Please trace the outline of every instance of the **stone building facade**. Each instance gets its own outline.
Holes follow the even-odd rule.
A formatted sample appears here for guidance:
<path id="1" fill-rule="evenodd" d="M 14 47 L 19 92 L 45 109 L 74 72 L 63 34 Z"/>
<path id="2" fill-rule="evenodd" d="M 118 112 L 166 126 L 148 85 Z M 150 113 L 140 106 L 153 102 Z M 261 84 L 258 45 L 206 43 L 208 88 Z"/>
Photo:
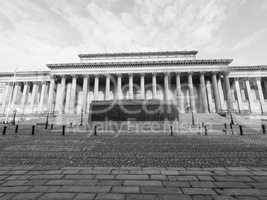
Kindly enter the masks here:
<path id="1" fill-rule="evenodd" d="M 197 51 L 173 51 L 169 52 L 112 53 L 106 54 L 79 54 L 80 62 L 74 63 L 48 64 L 46 71 L 22 71 L 11 73 L 0 73 L 0 111 L 2 115 L 6 115 L 15 111 L 19 114 L 29 114 L 52 113 L 56 115 L 88 113 L 91 101 L 111 101 L 127 99 L 137 99 L 141 100 L 150 99 L 156 99 L 175 104 L 181 113 L 189 112 L 204 113 L 216 113 L 230 110 L 237 113 L 251 113 L 261 115 L 267 113 L 267 66 L 231 66 L 233 59 L 201 59 L 197 58 Z"/>

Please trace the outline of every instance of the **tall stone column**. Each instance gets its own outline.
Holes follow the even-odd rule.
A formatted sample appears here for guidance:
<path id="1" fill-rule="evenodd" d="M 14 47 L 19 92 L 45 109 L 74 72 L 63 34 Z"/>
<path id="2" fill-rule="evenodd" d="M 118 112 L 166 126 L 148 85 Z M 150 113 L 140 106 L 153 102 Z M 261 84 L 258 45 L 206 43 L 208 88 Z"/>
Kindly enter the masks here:
<path id="1" fill-rule="evenodd" d="M 61 102 L 61 91 L 62 93 L 61 89 L 61 85 L 62 84 L 58 83 L 56 85 L 56 92 L 55 97 L 56 95 L 55 99 L 56 97 L 55 104 L 55 111 L 59 112 L 60 114 Z"/>
<path id="2" fill-rule="evenodd" d="M 71 93 L 70 104 L 70 111 L 71 113 L 75 113 L 76 97 L 76 93 L 77 81 L 77 77 L 75 76 L 73 76 L 72 79 Z"/>
<path id="3" fill-rule="evenodd" d="M 245 81 L 246 89 L 248 97 L 249 104 L 250 112 L 253 112 L 253 100 L 251 94 L 251 89 L 249 81 L 249 79 L 246 79 Z"/>
<path id="4" fill-rule="evenodd" d="M 169 75 L 170 74 L 166 73 L 164 75 L 164 93 L 165 101 L 169 101 Z"/>
<path id="5" fill-rule="evenodd" d="M 264 107 L 265 105 L 264 95 L 263 94 L 261 82 L 261 78 L 259 76 L 256 80 L 257 87 L 258 91 L 259 99 L 261 105 L 261 109 L 262 113 L 266 113 L 265 112 L 267 109 L 267 108 Z"/>
<path id="6" fill-rule="evenodd" d="M 109 98 L 110 94 L 110 75 L 106 75 L 106 80 L 105 95 L 105 100 L 110 100 L 110 96 Z"/>
<path id="7" fill-rule="evenodd" d="M 221 105 L 221 109 L 226 110 L 227 108 L 226 109 L 224 94 L 222 86 L 221 75 L 218 77 L 218 84 L 217 82 L 219 94 Z"/>
<path id="8" fill-rule="evenodd" d="M 67 83 L 66 86 L 65 100 L 64 113 L 71 113 L 71 105 L 70 103 L 71 99 L 71 95 L 72 81 L 71 83 Z"/>
<path id="9" fill-rule="evenodd" d="M 227 105 L 228 109 L 228 110 L 233 111 L 234 107 L 233 109 L 233 100 L 231 90 L 229 78 L 229 74 L 227 73 L 225 73 L 224 76 L 224 82 L 226 90 Z"/>
<path id="10" fill-rule="evenodd" d="M 12 99 L 12 108 L 15 109 L 15 107 L 17 96 L 19 89 L 20 85 L 19 87 L 19 83 L 15 83 L 15 85 Z"/>
<path id="11" fill-rule="evenodd" d="M 214 113 L 215 111 L 213 108 L 212 93 L 212 89 L 210 80 L 207 80 L 206 83 L 207 95 L 209 110 L 210 113 Z"/>
<path id="12" fill-rule="evenodd" d="M 141 99 L 145 99 L 145 78 L 144 74 L 141 74 L 140 81 L 140 87 Z"/>
<path id="13" fill-rule="evenodd" d="M 38 91 L 37 92 L 38 88 L 38 83 L 36 82 L 34 82 L 33 85 L 31 97 L 31 110 L 34 111 L 35 102 L 37 93 Z"/>
<path id="14" fill-rule="evenodd" d="M 239 82 L 238 78 L 235 78 L 234 82 L 235 80 L 235 89 L 237 97 L 239 111 L 240 113 L 243 109 L 243 104 L 241 94 Z"/>
<path id="15" fill-rule="evenodd" d="M 61 98 L 60 107 L 60 113 L 63 114 L 65 109 L 65 107 L 64 102 L 65 104 L 66 90 L 65 92 L 66 88 L 66 78 L 67 77 L 63 76 L 61 78 L 61 95 L 60 100 Z"/>
<path id="16" fill-rule="evenodd" d="M 116 95 L 118 100 L 122 99 L 122 95 L 121 86 L 122 86 L 121 81 L 121 74 L 118 74 L 117 79 L 117 93 L 116 91 L 117 94 Z"/>
<path id="17" fill-rule="evenodd" d="M 43 82 L 42 85 L 41 90 L 41 94 L 40 98 L 39 107 L 38 111 L 41 112 L 44 110 L 44 101 L 46 90 L 46 82 Z"/>
<path id="18" fill-rule="evenodd" d="M 178 108 L 179 112 L 184 112 L 183 104 L 183 100 L 182 97 L 183 99 L 181 87 L 180 73 L 177 73 L 176 76 L 176 82 L 177 98 Z"/>
<path id="19" fill-rule="evenodd" d="M 196 111 L 195 103 L 195 99 L 193 87 L 192 73 L 189 73 L 188 76 L 188 84 L 189 88 L 190 102 L 191 111 L 195 113 Z"/>
<path id="20" fill-rule="evenodd" d="M 130 99 L 134 99 L 133 90 L 133 74 L 129 74 L 129 97 Z"/>
<path id="21" fill-rule="evenodd" d="M 7 103 L 8 95 L 10 91 L 10 86 L 8 82 L 5 87 L 5 90 L 2 101 L 2 108 L 3 114 L 5 111 L 6 105 Z"/>
<path id="22" fill-rule="evenodd" d="M 24 110 L 26 102 L 28 91 L 29 87 L 28 82 L 24 82 L 23 90 L 21 104 L 21 108 L 24 114 Z"/>
<path id="23" fill-rule="evenodd" d="M 215 102 L 215 104 L 216 112 L 220 112 L 221 108 L 221 104 L 219 96 L 217 81 L 217 77 L 216 73 L 212 73 L 212 79 L 213 91 Z"/>
<path id="24" fill-rule="evenodd" d="M 154 72 L 152 75 L 152 93 L 153 99 L 156 99 L 157 93 L 157 84 L 156 75 Z"/>
<path id="25" fill-rule="evenodd" d="M 203 109 L 204 113 L 208 113 L 208 108 L 207 95 L 206 91 L 205 78 L 204 73 L 201 73 L 200 76 L 200 84 L 201 96 L 203 105 Z"/>
<path id="26" fill-rule="evenodd" d="M 94 84 L 94 100 L 98 100 L 99 85 L 99 79 L 98 75 L 95 75 Z"/>
<path id="27" fill-rule="evenodd" d="M 86 74 L 83 78 L 83 106 L 82 104 L 83 108 L 83 112 L 86 113 L 87 113 L 87 107 L 88 97 L 87 99 L 88 93 L 88 82 L 89 76 L 87 75 Z"/>
<path id="28" fill-rule="evenodd" d="M 49 91 L 48 98 L 48 110 L 49 112 L 53 112 L 53 107 L 54 95 L 55 83 L 55 79 L 52 77 L 50 81 Z"/>

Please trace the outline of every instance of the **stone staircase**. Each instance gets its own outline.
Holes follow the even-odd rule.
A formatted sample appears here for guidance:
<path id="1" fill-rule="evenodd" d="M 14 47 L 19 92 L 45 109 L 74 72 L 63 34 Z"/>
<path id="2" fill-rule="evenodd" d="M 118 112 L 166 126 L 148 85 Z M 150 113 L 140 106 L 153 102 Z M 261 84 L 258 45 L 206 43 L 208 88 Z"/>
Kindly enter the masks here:
<path id="1" fill-rule="evenodd" d="M 192 113 L 182 113 L 184 114 L 180 114 L 180 122 L 184 124 L 192 124 L 193 118 L 194 116 L 194 120 L 195 124 L 202 124 L 203 121 L 204 123 L 205 124 L 211 125 L 220 124 L 229 123 L 229 119 L 221 116 L 219 114 L 213 113 L 200 113 L 194 114 L 192 117 Z"/>

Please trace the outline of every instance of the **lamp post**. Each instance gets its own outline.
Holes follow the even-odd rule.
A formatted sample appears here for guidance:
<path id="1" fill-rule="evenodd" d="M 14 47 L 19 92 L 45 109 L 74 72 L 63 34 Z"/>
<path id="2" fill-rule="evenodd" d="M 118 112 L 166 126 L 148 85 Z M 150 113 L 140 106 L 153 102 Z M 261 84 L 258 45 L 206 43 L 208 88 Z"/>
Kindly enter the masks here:
<path id="1" fill-rule="evenodd" d="M 195 125 L 194 112 L 192 111 L 191 110 L 192 114 L 192 126 L 196 126 Z"/>
<path id="2" fill-rule="evenodd" d="M 233 115 L 232 117 L 232 112 L 230 110 L 230 123 L 233 124 L 234 124 Z"/>
<path id="3" fill-rule="evenodd" d="M 83 126 L 83 109 L 81 109 L 81 113 L 80 126 Z"/>
<path id="4" fill-rule="evenodd" d="M 16 112 L 17 112 L 15 108 L 13 116 L 12 124 L 15 125 L 16 119 Z"/>
<path id="5" fill-rule="evenodd" d="M 45 129 L 49 128 L 48 127 L 49 120 L 48 122 L 49 118 L 49 111 L 46 117 Z"/>

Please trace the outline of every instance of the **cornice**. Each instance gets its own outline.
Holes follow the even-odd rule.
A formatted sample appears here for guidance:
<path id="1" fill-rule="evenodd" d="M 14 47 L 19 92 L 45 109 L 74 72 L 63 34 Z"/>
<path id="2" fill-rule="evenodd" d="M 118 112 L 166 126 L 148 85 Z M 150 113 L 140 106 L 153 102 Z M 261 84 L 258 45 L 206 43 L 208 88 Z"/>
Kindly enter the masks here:
<path id="1" fill-rule="evenodd" d="M 240 71 L 247 70 L 245 71 L 256 70 L 267 70 L 267 65 L 254 65 L 250 66 L 229 66 L 229 69 L 235 71 Z"/>
<path id="2" fill-rule="evenodd" d="M 196 59 L 192 60 L 182 60 L 162 61 L 145 61 L 125 62 L 105 62 L 85 63 L 71 63 L 51 64 L 47 64 L 47 67 L 51 69 L 68 68 L 90 68 L 95 67 L 99 68 L 104 67 L 122 67 L 143 66 L 149 66 L 154 65 L 152 66 L 172 65 L 228 65 L 232 63 L 233 59 Z"/>
<path id="3" fill-rule="evenodd" d="M 199 52 L 195 50 L 191 51 L 167 51 L 143 52 L 139 52 L 117 53 L 108 53 L 86 54 L 79 54 L 78 56 L 81 58 L 92 58 L 109 57 L 118 57 L 141 56 L 158 56 L 182 55 L 195 55 Z"/>

